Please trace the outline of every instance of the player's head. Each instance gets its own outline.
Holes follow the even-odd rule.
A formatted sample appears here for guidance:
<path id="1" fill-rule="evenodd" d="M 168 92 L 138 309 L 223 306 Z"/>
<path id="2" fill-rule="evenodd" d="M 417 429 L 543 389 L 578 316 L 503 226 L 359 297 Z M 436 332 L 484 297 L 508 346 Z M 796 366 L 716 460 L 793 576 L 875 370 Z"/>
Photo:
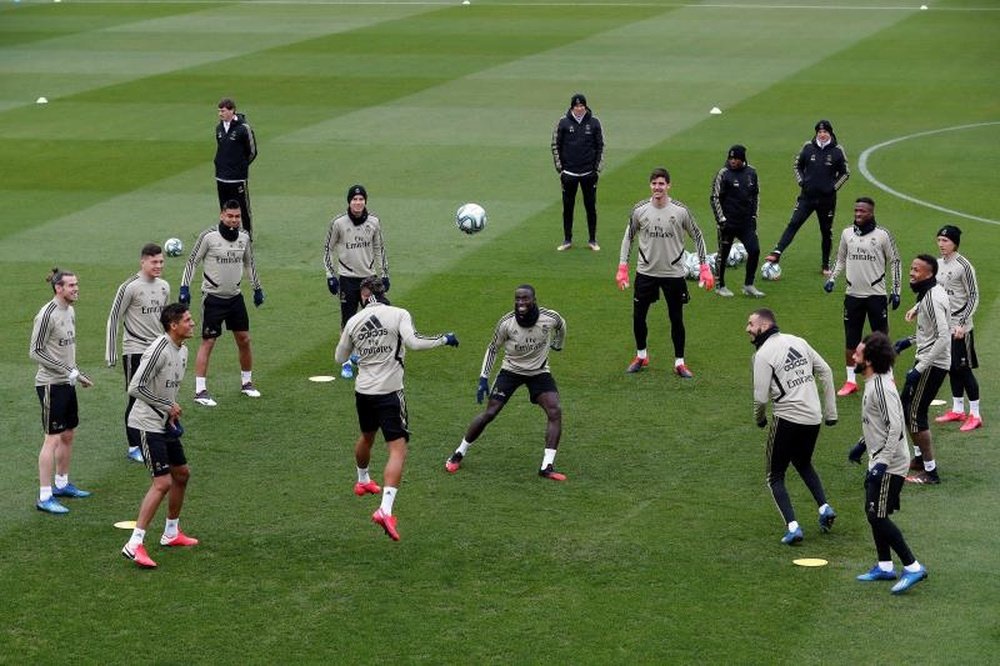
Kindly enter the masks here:
<path id="1" fill-rule="evenodd" d="M 860 227 L 874 219 L 874 214 L 875 204 L 874 200 L 869 197 L 860 197 L 856 199 L 854 206 L 854 225 Z"/>
<path id="2" fill-rule="evenodd" d="M 377 277 L 372 276 L 363 279 L 360 285 L 360 300 L 362 307 L 372 303 L 377 303 L 390 304 L 385 294 L 385 288 L 382 279 Z"/>
<path id="3" fill-rule="evenodd" d="M 218 117 L 224 122 L 230 122 L 236 114 L 236 105 L 233 99 L 229 98 L 222 98 L 218 104 Z"/>
<path id="4" fill-rule="evenodd" d="M 661 167 L 657 167 L 652 170 L 649 178 L 649 182 L 651 183 L 656 180 L 662 178 L 668 185 L 671 181 L 669 171 L 665 168 Z"/>
<path id="5" fill-rule="evenodd" d="M 140 254 L 140 269 L 143 274 L 150 278 L 156 278 L 161 276 L 164 260 L 162 247 L 156 243 L 147 243 L 142 248 Z"/>
<path id="6" fill-rule="evenodd" d="M 935 257 L 927 254 L 919 254 L 912 260 L 909 275 L 909 281 L 911 286 L 929 279 L 936 277 L 938 269 L 938 263 Z"/>
<path id="7" fill-rule="evenodd" d="M 756 344 L 761 335 L 773 329 L 777 329 L 776 317 L 773 311 L 767 308 L 761 308 L 754 311 L 749 315 L 745 329 L 752 343 Z"/>
<path id="8" fill-rule="evenodd" d="M 962 231 L 957 226 L 951 225 L 944 225 L 937 233 L 937 244 L 940 251 L 943 256 L 947 257 L 956 252 L 960 244 Z"/>
<path id="9" fill-rule="evenodd" d="M 68 303 L 74 303 L 78 298 L 78 280 L 75 273 L 70 271 L 54 267 L 45 279 L 50 283 L 55 295 L 62 300 Z"/>
<path id="10" fill-rule="evenodd" d="M 350 187 L 347 192 L 347 201 L 351 214 L 356 217 L 361 215 L 366 208 L 367 198 L 367 192 L 365 187 L 360 184 L 355 184 Z"/>
<path id="11" fill-rule="evenodd" d="M 536 323 L 539 315 L 539 311 L 534 287 L 529 284 L 522 284 L 515 289 L 514 296 L 514 310 L 515 318 L 519 326 L 529 328 Z"/>
<path id="12" fill-rule="evenodd" d="M 895 352 L 893 344 L 886 334 L 880 331 L 875 331 L 865 337 L 855 350 L 853 359 L 857 366 L 856 370 L 863 373 L 866 366 L 870 366 L 875 373 L 884 374 L 892 368 L 895 358 Z"/>
<path id="13" fill-rule="evenodd" d="M 740 169 L 747 163 L 746 152 L 746 147 L 740 144 L 736 144 L 731 146 L 727 154 L 727 165 L 732 169 Z"/>
<path id="14" fill-rule="evenodd" d="M 225 226 L 231 229 L 237 229 L 241 226 L 242 218 L 242 214 L 240 205 L 238 201 L 231 199 L 225 202 L 221 207 L 220 212 L 220 223 Z"/>
<path id="15" fill-rule="evenodd" d="M 578 92 L 571 95 L 570 108 L 574 115 L 581 116 L 587 111 L 587 99 L 583 93 Z"/>
<path id="16" fill-rule="evenodd" d="M 169 334 L 174 338 L 180 340 L 191 338 L 193 334 L 194 324 L 193 320 L 190 314 L 189 308 L 186 304 L 175 302 L 164 307 L 160 315 L 160 322 L 165 332 Z"/>
<path id="17" fill-rule="evenodd" d="M 835 138 L 834 130 L 830 121 L 824 119 L 817 122 L 814 128 L 816 140 L 820 143 L 824 143 Z"/>

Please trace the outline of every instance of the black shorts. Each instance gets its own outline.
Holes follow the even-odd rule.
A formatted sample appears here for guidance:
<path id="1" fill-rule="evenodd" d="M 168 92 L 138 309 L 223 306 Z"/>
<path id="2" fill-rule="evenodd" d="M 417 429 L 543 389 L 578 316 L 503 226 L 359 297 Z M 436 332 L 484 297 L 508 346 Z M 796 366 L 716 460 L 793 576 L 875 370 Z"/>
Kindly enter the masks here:
<path id="1" fill-rule="evenodd" d="M 65 384 L 35 386 L 41 406 L 41 415 L 43 431 L 47 434 L 52 435 L 75 429 L 79 424 L 78 405 L 75 387 Z"/>
<path id="2" fill-rule="evenodd" d="M 350 277 L 341 277 L 339 280 L 339 295 L 341 310 L 341 327 L 345 326 L 347 322 L 358 310 L 360 306 L 360 285 L 364 278 Z"/>
<path id="3" fill-rule="evenodd" d="M 858 346 L 863 338 L 864 325 L 866 318 L 870 324 L 871 331 L 879 331 L 888 334 L 888 300 L 886 296 L 874 296 L 862 297 L 847 295 L 844 298 L 843 316 L 846 344 L 846 348 L 853 350 Z"/>
<path id="4" fill-rule="evenodd" d="M 489 395 L 490 399 L 506 403 L 517 389 L 523 385 L 527 386 L 531 402 L 537 404 L 539 395 L 549 392 L 558 393 L 558 389 L 555 381 L 551 374 L 547 372 L 536 375 L 524 375 L 501 369 L 494 382 Z"/>
<path id="5" fill-rule="evenodd" d="M 383 436 L 387 442 L 401 438 L 408 442 L 410 437 L 404 392 L 400 390 L 389 394 L 371 395 L 355 393 L 359 425 L 362 433 L 373 433 L 377 430 L 381 429 Z"/>
<path id="6" fill-rule="evenodd" d="M 688 303 L 690 299 L 685 278 L 681 277 L 653 277 L 637 272 L 634 287 L 634 299 L 635 303 L 650 304 L 659 300 L 659 296 L 661 289 L 669 305 L 678 303 L 682 305 Z"/>
<path id="7" fill-rule="evenodd" d="M 949 371 L 932 366 L 923 372 L 917 382 L 913 384 L 906 382 L 901 397 L 905 420 L 911 433 L 923 432 L 929 429 L 928 412 L 931 401 L 935 398 Z"/>
<path id="8" fill-rule="evenodd" d="M 235 332 L 249 331 L 249 319 L 244 298 L 242 294 L 229 298 L 224 298 L 208 294 L 203 300 L 203 318 L 202 337 L 207 339 L 221 337 L 223 324 L 229 330 Z"/>
<path id="9" fill-rule="evenodd" d="M 869 518 L 886 518 L 895 511 L 900 509 L 900 494 L 905 480 L 905 476 L 884 473 L 875 478 L 870 473 L 865 475 L 865 510 Z"/>
<path id="10" fill-rule="evenodd" d="M 182 444 L 179 438 L 170 437 L 163 433 L 140 431 L 140 444 L 146 466 L 152 477 L 162 476 L 170 473 L 171 467 L 185 466 L 187 462 Z"/>
<path id="11" fill-rule="evenodd" d="M 971 369 L 978 368 L 978 360 L 974 344 L 974 338 L 973 331 L 968 330 L 963 338 L 952 338 L 951 357 L 951 369 L 955 370 L 967 367 Z"/>

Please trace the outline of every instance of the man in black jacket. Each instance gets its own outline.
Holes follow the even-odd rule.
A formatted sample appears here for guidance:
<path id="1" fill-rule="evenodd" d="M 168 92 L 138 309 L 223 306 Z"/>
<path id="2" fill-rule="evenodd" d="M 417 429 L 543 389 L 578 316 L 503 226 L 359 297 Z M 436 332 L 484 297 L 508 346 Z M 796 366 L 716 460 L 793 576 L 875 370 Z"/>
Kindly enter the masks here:
<path id="1" fill-rule="evenodd" d="M 217 186 L 220 208 L 228 201 L 235 200 L 240 204 L 243 229 L 253 238 L 248 181 L 249 166 L 257 156 L 257 148 L 254 133 L 244 114 L 237 114 L 235 102 L 229 98 L 222 98 L 218 105 L 218 116 L 220 120 L 216 128 L 217 149 L 214 161 Z"/>
<path id="2" fill-rule="evenodd" d="M 801 190 L 789 222 L 777 245 L 766 258 L 766 262 L 777 263 L 783 251 L 791 244 L 795 234 L 813 212 L 817 213 L 822 239 L 822 274 L 828 278 L 830 274 L 830 257 L 832 246 L 832 231 L 836 205 L 836 193 L 848 179 L 850 175 L 846 154 L 838 142 L 830 121 L 821 119 L 815 126 L 815 137 L 804 144 L 794 163 L 794 173 Z"/>
<path id="3" fill-rule="evenodd" d="M 596 237 L 597 216 L 596 205 L 596 192 L 599 173 L 603 166 L 604 141 L 601 123 L 592 113 L 583 94 L 577 92 L 572 96 L 570 107 L 564 116 L 559 119 L 553 131 L 551 147 L 555 169 L 560 175 L 562 190 L 564 242 L 557 247 L 558 252 L 572 248 L 572 233 L 574 209 L 577 190 L 582 190 L 588 225 L 589 247 L 595 251 L 600 250 Z"/>
<path id="4" fill-rule="evenodd" d="M 756 170 L 747 163 L 745 146 L 737 144 L 729 149 L 725 166 L 718 171 L 713 181 L 710 202 L 717 223 L 718 247 L 716 272 L 718 278 L 716 292 L 721 297 L 732 297 L 734 293 L 725 286 L 725 270 L 734 240 L 738 238 L 748 252 L 744 284 L 742 291 L 745 296 L 760 298 L 765 295 L 753 285 L 760 255 L 759 239 L 756 232 L 759 203 L 759 185 Z"/>

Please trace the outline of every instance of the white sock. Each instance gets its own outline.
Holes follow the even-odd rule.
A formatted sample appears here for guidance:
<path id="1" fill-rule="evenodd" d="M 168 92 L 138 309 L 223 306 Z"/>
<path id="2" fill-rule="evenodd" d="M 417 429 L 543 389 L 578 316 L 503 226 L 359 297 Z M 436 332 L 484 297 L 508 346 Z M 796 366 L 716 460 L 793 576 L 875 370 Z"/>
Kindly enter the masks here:
<path id="1" fill-rule="evenodd" d="M 925 458 L 924 463 L 924 468 L 926 472 L 933 472 L 936 468 L 936 460 L 926 460 Z"/>
<path id="2" fill-rule="evenodd" d="M 852 383 L 856 383 L 856 379 L 855 368 L 854 366 L 847 366 L 846 371 L 847 380 L 845 381 Z"/>
<path id="3" fill-rule="evenodd" d="M 127 544 L 130 550 L 134 552 L 135 548 L 143 544 L 146 531 L 137 527 L 134 528 L 131 536 Z"/>
<path id="4" fill-rule="evenodd" d="M 823 505 L 819 507 L 819 514 L 822 515 L 826 509 L 831 508 L 829 504 L 828 503 L 824 503 Z"/>
<path id="5" fill-rule="evenodd" d="M 68 484 L 68 475 L 62 475 L 56 474 L 54 478 L 55 478 L 55 486 L 57 489 L 61 489 L 65 488 Z"/>
<path id="6" fill-rule="evenodd" d="M 914 560 L 914 562 L 909 565 L 904 566 L 904 570 L 911 573 L 914 573 L 918 571 L 922 568 L 918 560 Z"/>
<path id="7" fill-rule="evenodd" d="M 794 531 L 799 528 L 799 525 L 797 521 L 793 520 L 787 524 L 788 530 L 790 532 Z"/>
<path id="8" fill-rule="evenodd" d="M 648 355 L 647 353 L 647 349 L 640 349 L 642 350 L 637 350 L 637 354 L 636 354 L 639 359 L 646 359 Z"/>
<path id="9" fill-rule="evenodd" d="M 558 449 L 549 448 L 545 448 L 544 451 L 543 460 L 541 465 L 541 469 L 545 469 L 550 465 L 554 464 L 554 460 Z"/>
<path id="10" fill-rule="evenodd" d="M 171 519 L 167 518 L 165 522 L 164 536 L 165 536 L 169 539 L 176 537 L 179 531 L 178 526 L 179 519 Z"/>
<path id="11" fill-rule="evenodd" d="M 889 561 L 879 561 L 878 566 L 881 571 L 888 572 L 893 572 L 893 564 L 891 560 Z"/>
<path id="12" fill-rule="evenodd" d="M 207 390 L 207 381 L 205 377 L 196 377 L 196 394 Z"/>
<path id="13" fill-rule="evenodd" d="M 684 360 L 683 356 L 675 359 L 675 367 L 682 365 L 684 365 Z"/>
<path id="14" fill-rule="evenodd" d="M 52 498 L 52 486 L 40 486 L 39 495 L 39 501 L 44 502 Z"/>
<path id="15" fill-rule="evenodd" d="M 461 454 L 464 457 L 467 453 L 468 449 L 471 445 L 471 443 L 467 441 L 463 438 L 460 444 L 456 450 L 456 452 Z"/>
<path id="16" fill-rule="evenodd" d="M 382 497 L 380 508 L 383 514 L 388 515 L 392 515 L 393 505 L 397 492 L 397 488 L 389 486 L 383 486 Z"/>
<path id="17" fill-rule="evenodd" d="M 953 402 L 952 411 L 959 413 L 964 413 L 964 402 L 962 396 L 953 396 Z"/>
<path id="18" fill-rule="evenodd" d="M 252 371 L 241 371 L 241 384 L 251 383 L 252 381 L 251 376 L 252 378 Z"/>
<path id="19" fill-rule="evenodd" d="M 980 419 L 980 401 L 978 400 L 971 401 L 970 399 L 969 404 L 970 415 Z"/>
<path id="20" fill-rule="evenodd" d="M 370 482 L 370 477 L 368 468 L 357 467 L 357 478 L 359 483 L 366 483 Z"/>

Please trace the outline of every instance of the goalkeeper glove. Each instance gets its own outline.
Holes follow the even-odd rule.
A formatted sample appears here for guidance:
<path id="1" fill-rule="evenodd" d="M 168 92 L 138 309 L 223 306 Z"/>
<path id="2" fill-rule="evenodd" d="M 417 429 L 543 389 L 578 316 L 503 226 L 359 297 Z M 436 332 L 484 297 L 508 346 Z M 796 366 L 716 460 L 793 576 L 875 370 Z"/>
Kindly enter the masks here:
<path id="1" fill-rule="evenodd" d="M 488 381 L 486 377 L 480 377 L 477 391 L 476 396 L 477 403 L 481 405 L 488 392 L 489 392 Z"/>
<path id="2" fill-rule="evenodd" d="M 337 295 L 339 290 L 339 282 L 337 277 L 332 276 L 327 278 L 328 289 L 332 295 Z"/>
<path id="3" fill-rule="evenodd" d="M 708 263 L 704 263 L 700 265 L 699 274 L 699 286 L 702 287 L 708 291 L 714 290 L 715 280 Z"/>
<path id="4" fill-rule="evenodd" d="M 620 290 L 626 290 L 629 286 L 628 263 L 621 263 L 618 268 L 615 279 Z"/>
<path id="5" fill-rule="evenodd" d="M 263 289 L 258 288 L 253 291 L 253 300 L 255 307 L 259 307 L 263 304 L 265 299 L 265 295 Z"/>
<path id="6" fill-rule="evenodd" d="M 179 302 L 185 305 L 189 305 L 191 301 L 190 291 L 189 286 L 180 286 Z"/>

